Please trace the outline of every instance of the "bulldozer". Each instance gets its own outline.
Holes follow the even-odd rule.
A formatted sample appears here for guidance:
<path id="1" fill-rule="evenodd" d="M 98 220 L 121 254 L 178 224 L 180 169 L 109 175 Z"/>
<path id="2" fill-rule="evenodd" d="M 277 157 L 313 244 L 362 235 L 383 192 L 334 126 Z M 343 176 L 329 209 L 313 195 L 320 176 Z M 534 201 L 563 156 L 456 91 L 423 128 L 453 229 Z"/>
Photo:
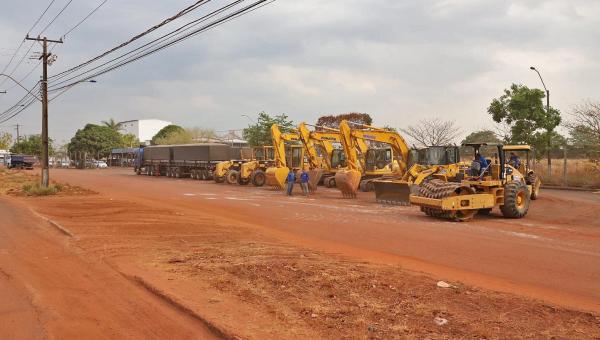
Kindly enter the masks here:
<path id="1" fill-rule="evenodd" d="M 386 204 L 403 205 L 410 205 L 410 194 L 418 193 L 420 186 L 425 182 L 432 179 L 439 179 L 445 181 L 460 181 L 464 175 L 465 167 L 463 163 L 460 163 L 460 154 L 458 146 L 430 146 L 430 147 L 419 149 L 411 149 L 409 155 L 409 169 L 402 177 L 392 178 L 375 179 L 373 183 L 377 202 Z"/>
<path id="2" fill-rule="evenodd" d="M 360 124 L 354 124 L 360 128 L 352 129 L 348 121 L 344 120 L 340 123 L 340 132 L 341 140 L 347 159 L 347 168 L 343 170 L 338 170 L 335 175 L 335 181 L 338 188 L 346 198 L 355 198 L 359 188 L 363 191 L 372 191 L 374 186 L 373 181 L 378 178 L 393 178 L 402 177 L 407 170 L 408 158 L 410 150 L 403 138 L 396 132 Z M 390 146 L 385 148 L 369 148 L 366 142 L 384 144 Z M 363 157 L 361 161 L 358 154 L 359 150 Z"/>
<path id="3" fill-rule="evenodd" d="M 304 164 L 304 148 L 300 143 L 299 145 L 300 140 L 297 132 L 282 133 L 277 125 L 278 124 L 273 124 L 271 130 L 274 152 L 274 165 L 266 169 L 265 176 L 265 184 L 276 189 L 283 189 L 285 186 L 286 177 L 290 170 L 296 171 L 303 168 Z"/>
<path id="4" fill-rule="evenodd" d="M 474 159 L 468 173 L 461 182 L 448 182 L 438 179 L 433 179 L 420 186 L 419 194 L 410 194 L 410 204 L 420 206 L 422 212 L 430 216 L 458 221 L 470 221 L 477 214 L 489 214 L 493 208 L 498 207 L 505 218 L 523 218 L 527 213 L 531 202 L 532 184 L 527 184 L 526 176 L 516 168 L 506 162 L 506 151 L 503 144 L 470 143 L 462 146 L 473 148 L 474 152 Z M 493 161 L 484 157 L 479 153 L 482 146 L 491 146 L 497 149 Z"/>

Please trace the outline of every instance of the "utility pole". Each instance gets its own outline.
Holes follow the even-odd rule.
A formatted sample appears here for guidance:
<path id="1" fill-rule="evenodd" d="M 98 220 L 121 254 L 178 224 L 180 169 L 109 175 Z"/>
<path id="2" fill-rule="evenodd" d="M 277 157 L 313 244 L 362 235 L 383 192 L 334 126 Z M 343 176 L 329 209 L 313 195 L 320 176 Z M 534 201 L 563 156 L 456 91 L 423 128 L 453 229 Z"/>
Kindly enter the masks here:
<path id="1" fill-rule="evenodd" d="M 30 38 L 27 34 L 26 40 L 30 40 L 42 42 L 43 52 L 39 59 L 43 60 L 43 70 L 41 86 L 42 112 L 42 135 L 41 133 L 42 141 L 42 187 L 48 187 L 49 183 L 49 153 L 48 130 L 48 69 L 48 62 L 51 55 L 48 51 L 48 42 L 59 43 L 63 43 L 62 39 L 60 40 L 50 40 L 45 37 Z"/>
<path id="2" fill-rule="evenodd" d="M 19 127 L 23 125 L 16 124 L 15 127 L 16 125 L 16 130 L 17 138 L 16 137 L 17 144 L 20 140 L 20 136 Z"/>

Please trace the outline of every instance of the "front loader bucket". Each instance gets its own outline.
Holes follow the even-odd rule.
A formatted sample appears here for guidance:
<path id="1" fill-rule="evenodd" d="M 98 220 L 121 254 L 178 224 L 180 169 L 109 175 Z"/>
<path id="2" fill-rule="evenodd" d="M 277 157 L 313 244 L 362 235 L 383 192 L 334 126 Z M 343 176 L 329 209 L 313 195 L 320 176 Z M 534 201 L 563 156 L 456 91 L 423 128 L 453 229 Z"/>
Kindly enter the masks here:
<path id="1" fill-rule="evenodd" d="M 377 202 L 387 204 L 401 205 L 406 206 L 410 205 L 410 196 L 412 191 L 417 190 L 418 192 L 418 186 L 401 180 L 377 180 L 373 181 L 376 199 Z"/>
<path id="2" fill-rule="evenodd" d="M 356 198 L 356 193 L 358 189 L 360 182 L 362 176 L 360 171 L 355 170 L 338 170 L 335 175 L 335 180 L 336 186 L 342 193 L 344 198 Z"/>
<path id="3" fill-rule="evenodd" d="M 285 183 L 289 170 L 287 167 L 280 167 L 282 168 L 275 167 L 271 167 L 266 169 L 266 180 L 265 184 L 270 187 L 276 189 L 282 189 L 285 187 Z"/>
<path id="4" fill-rule="evenodd" d="M 323 169 L 314 169 L 308 171 L 309 179 L 309 183 L 308 181 L 310 191 L 313 192 L 317 190 L 318 183 L 320 182 L 321 178 L 323 175 Z"/>

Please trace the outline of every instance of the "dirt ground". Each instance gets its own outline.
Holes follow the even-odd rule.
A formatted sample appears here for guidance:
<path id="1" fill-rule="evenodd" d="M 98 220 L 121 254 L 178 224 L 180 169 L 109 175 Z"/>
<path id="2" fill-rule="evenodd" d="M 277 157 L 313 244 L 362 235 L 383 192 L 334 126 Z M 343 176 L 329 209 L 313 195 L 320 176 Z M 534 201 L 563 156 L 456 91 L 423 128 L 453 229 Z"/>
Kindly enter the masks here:
<path id="1" fill-rule="evenodd" d="M 468 223 L 453 223 L 426 218 L 416 208 L 382 206 L 373 202 L 370 194 L 361 194 L 357 200 L 343 200 L 335 190 L 320 188 L 314 196 L 286 198 L 282 193 L 260 188 L 219 185 L 215 183 L 136 176 L 125 170 L 53 170 L 53 179 L 91 190 L 55 197 L 0 196 L 0 211 L 11 211 L 11 224 L 0 227 L 0 292 L 0 296 L 11 296 L 11 307 L 0 313 L 0 337 L 22 333 L 20 338 L 50 337 L 71 338 L 60 322 L 67 322 L 88 338 L 162 338 L 169 326 L 150 317 L 149 310 L 164 316 L 181 331 L 176 338 L 234 337 L 255 339 L 272 338 L 592 338 L 600 337 L 600 194 L 546 191 L 525 219 L 516 221 L 493 216 Z M 72 299 L 59 299 L 64 290 L 51 289 L 52 271 L 41 274 L 35 266 L 39 253 L 59 246 L 62 261 L 70 261 L 68 266 L 56 264 L 60 277 L 71 284 Z M 79 314 L 97 313 L 92 324 L 68 311 L 75 303 Z M 105 301 L 109 299 L 124 301 L 111 308 L 97 300 Z M 129 296 L 144 297 L 133 310 Z M 28 253 L 18 245 L 21 238 L 28 240 Z M 27 234 L 15 232 L 19 225 L 28 225 Z M 450 288 L 437 287 L 440 280 L 450 283 Z M 21 327 L 37 319 L 39 327 Z M 115 321 L 130 312 L 125 321 Z"/>

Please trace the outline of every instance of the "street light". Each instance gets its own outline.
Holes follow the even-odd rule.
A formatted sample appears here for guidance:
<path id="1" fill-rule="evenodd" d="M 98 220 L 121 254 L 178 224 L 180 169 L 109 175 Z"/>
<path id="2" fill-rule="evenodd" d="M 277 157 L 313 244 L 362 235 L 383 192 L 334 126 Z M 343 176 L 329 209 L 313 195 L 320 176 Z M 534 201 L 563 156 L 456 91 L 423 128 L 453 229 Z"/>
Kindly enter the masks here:
<path id="1" fill-rule="evenodd" d="M 550 114 L 549 97 L 550 97 L 549 90 L 547 89 L 542 77 L 539 71 L 533 66 L 531 66 L 530 69 L 536 72 L 538 75 L 546 92 L 546 97 L 547 101 L 546 106 L 546 110 L 548 115 Z M 547 164 L 547 172 L 549 178 L 551 175 L 551 159 L 550 155 L 551 151 L 551 138 L 550 131 L 548 131 L 549 135 L 548 136 Z"/>

